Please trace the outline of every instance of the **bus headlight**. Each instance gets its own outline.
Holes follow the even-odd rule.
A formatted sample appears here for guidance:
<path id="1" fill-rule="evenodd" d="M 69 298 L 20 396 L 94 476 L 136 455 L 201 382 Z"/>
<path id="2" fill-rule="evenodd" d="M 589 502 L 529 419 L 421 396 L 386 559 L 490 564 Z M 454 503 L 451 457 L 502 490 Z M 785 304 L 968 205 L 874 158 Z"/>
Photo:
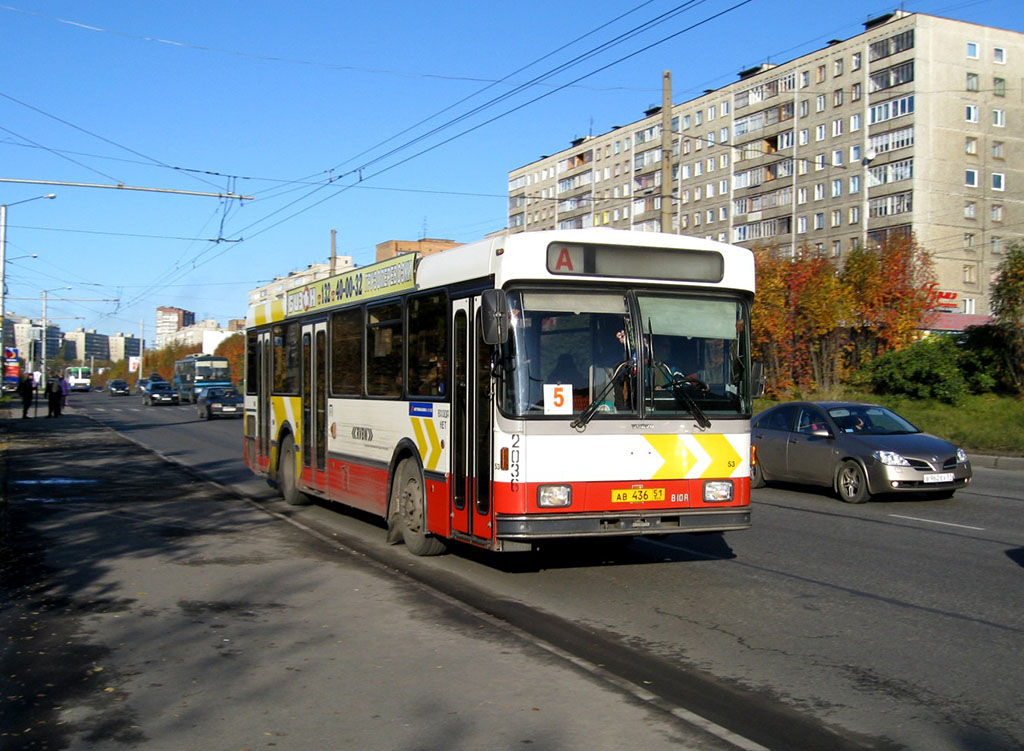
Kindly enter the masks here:
<path id="1" fill-rule="evenodd" d="M 705 502 L 728 502 L 733 500 L 733 483 L 730 481 L 709 481 L 704 483 L 704 488 L 703 497 Z"/>
<path id="2" fill-rule="evenodd" d="M 548 508 L 567 507 L 571 505 L 572 499 L 572 493 L 571 486 L 565 485 L 543 485 L 538 487 L 537 503 L 539 508 Z"/>

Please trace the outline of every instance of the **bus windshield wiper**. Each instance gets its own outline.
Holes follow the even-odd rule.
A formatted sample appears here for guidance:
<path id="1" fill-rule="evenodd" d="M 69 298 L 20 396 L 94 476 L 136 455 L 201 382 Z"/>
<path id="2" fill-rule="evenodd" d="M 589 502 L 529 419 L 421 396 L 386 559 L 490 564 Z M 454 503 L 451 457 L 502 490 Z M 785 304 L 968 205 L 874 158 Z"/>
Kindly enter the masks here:
<path id="1" fill-rule="evenodd" d="M 615 385 L 623 370 L 633 365 L 632 358 L 621 362 L 615 369 L 607 384 L 581 412 L 580 416 L 570 423 L 570 427 L 579 430 L 584 429 L 594 416 L 598 410 L 598 408 Z"/>
<path id="2" fill-rule="evenodd" d="M 670 384 L 677 402 L 682 402 L 696 420 L 699 427 L 703 429 L 707 429 L 711 427 L 711 421 L 686 390 L 688 382 L 686 379 L 679 376 L 674 376 Z"/>

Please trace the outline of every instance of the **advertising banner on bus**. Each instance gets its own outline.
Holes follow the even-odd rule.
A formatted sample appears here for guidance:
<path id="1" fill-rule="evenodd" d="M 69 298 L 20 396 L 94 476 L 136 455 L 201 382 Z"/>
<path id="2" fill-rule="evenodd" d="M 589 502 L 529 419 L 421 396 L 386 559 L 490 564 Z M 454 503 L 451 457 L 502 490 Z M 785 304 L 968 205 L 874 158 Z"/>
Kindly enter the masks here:
<path id="1" fill-rule="evenodd" d="M 359 268 L 291 290 L 287 294 L 285 316 L 302 315 L 339 304 L 361 301 L 367 299 L 394 294 L 415 288 L 414 272 L 416 255 L 405 254 L 367 267 Z"/>

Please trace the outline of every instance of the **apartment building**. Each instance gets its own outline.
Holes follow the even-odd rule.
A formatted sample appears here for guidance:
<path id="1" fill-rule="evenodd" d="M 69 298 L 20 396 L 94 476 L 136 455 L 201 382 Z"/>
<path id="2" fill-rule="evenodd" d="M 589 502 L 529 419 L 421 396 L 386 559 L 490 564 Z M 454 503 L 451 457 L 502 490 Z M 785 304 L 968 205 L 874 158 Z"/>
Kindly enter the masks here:
<path id="1" fill-rule="evenodd" d="M 840 260 L 853 246 L 876 244 L 892 233 L 912 233 L 933 258 L 938 285 L 932 290 L 936 311 L 988 315 L 988 288 L 1008 242 L 1024 237 L 1024 34 L 937 17 L 900 11 L 866 22 L 864 32 L 783 64 L 766 64 L 740 72 L 738 81 L 671 108 L 670 118 L 654 107 L 639 120 L 601 135 L 575 140 L 569 148 L 509 173 L 509 232 L 597 226 L 661 232 L 663 201 L 672 201 L 665 231 L 700 236 L 747 246 L 766 245 L 790 256 L 804 248 Z M 670 152 L 670 170 L 662 170 L 664 152 Z M 663 121 L 670 123 L 668 138 L 663 136 Z"/>
<path id="2" fill-rule="evenodd" d="M 164 347 L 175 333 L 184 327 L 193 325 L 196 321 L 194 312 L 170 306 L 161 306 L 156 308 L 155 335 L 155 345 L 157 349 Z"/>

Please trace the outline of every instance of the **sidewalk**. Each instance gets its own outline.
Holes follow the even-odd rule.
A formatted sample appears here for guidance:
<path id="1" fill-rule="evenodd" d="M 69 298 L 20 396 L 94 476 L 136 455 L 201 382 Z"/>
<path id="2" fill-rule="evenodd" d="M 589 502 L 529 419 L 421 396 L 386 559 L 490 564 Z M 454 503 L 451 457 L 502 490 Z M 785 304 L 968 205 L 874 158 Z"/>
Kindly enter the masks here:
<path id="1" fill-rule="evenodd" d="M 5 596 L 0 607 L 0 747 L 6 749 L 109 749 L 139 746 L 151 751 L 235 749 L 577 749 L 600 751 L 728 748 L 726 744 L 642 702 L 554 654 L 349 551 L 311 537 L 254 506 L 195 478 L 73 411 L 58 419 L 14 419 L 0 408 L 0 585 Z"/>

